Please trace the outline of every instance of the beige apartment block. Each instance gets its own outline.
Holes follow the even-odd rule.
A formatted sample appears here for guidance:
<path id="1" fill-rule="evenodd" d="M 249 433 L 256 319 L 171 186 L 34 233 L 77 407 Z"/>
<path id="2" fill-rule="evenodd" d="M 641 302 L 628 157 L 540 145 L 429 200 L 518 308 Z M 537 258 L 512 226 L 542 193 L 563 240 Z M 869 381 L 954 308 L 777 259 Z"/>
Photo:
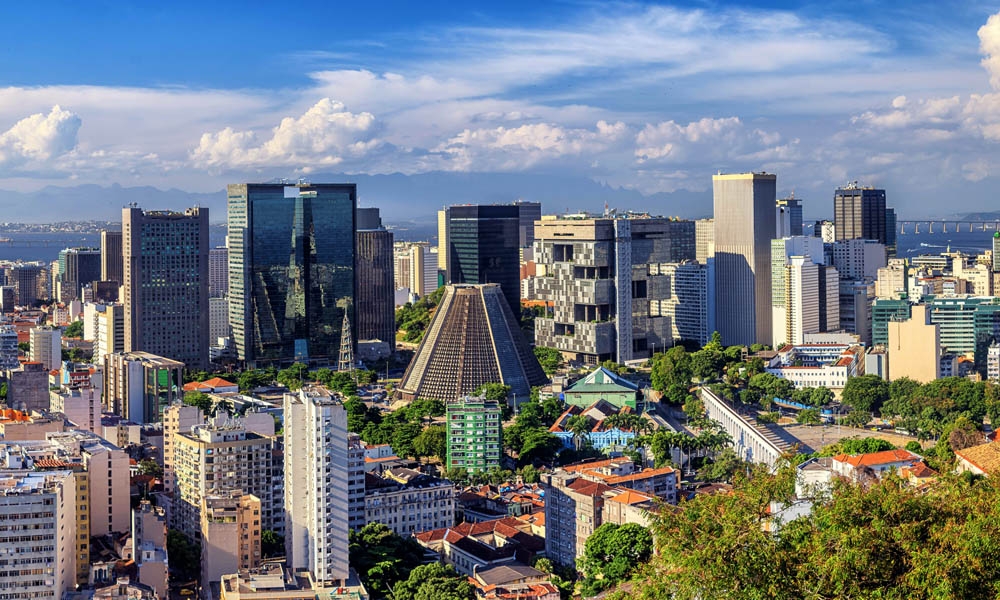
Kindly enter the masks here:
<path id="1" fill-rule="evenodd" d="M 921 383 L 926 383 L 940 377 L 941 346 L 940 341 L 940 326 L 931 322 L 931 314 L 927 305 L 913 305 L 910 319 L 903 321 L 888 321 L 888 344 L 886 349 L 889 355 L 889 380 L 895 380 L 905 376 Z"/>

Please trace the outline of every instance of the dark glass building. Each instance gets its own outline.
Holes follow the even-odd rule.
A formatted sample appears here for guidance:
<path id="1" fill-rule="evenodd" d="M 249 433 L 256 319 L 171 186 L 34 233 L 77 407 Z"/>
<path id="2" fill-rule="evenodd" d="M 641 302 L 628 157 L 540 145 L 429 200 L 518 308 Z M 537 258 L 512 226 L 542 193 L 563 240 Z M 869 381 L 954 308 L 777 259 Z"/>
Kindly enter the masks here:
<path id="1" fill-rule="evenodd" d="M 102 267 L 100 250 L 95 248 L 69 248 L 61 251 L 58 256 L 59 270 L 59 278 L 62 295 L 66 297 L 63 302 L 79 298 L 81 289 L 84 285 L 101 280 L 101 273 Z"/>
<path id="2" fill-rule="evenodd" d="M 251 366 L 307 361 L 336 362 L 339 353 L 344 315 L 354 324 L 355 270 L 355 224 L 356 184 L 276 184 L 236 184 L 228 186 L 228 217 L 230 320 L 238 358 Z"/>
<path id="3" fill-rule="evenodd" d="M 520 208 L 516 205 L 458 205 L 447 208 L 448 246 L 448 272 L 451 284 L 478 284 L 495 283 L 499 285 L 515 316 L 520 316 L 520 280 L 519 276 L 520 222 Z"/>
<path id="4" fill-rule="evenodd" d="M 395 328 L 393 233 L 383 228 L 378 208 L 357 208 L 356 296 L 357 340 L 378 340 L 388 343 L 391 349 L 395 347 Z"/>

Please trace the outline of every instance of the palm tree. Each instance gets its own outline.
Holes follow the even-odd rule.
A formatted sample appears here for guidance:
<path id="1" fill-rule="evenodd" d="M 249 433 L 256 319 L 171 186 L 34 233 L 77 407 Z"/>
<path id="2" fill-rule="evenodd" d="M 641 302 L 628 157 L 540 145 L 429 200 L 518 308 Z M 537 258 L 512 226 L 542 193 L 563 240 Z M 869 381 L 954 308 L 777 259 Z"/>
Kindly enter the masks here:
<path id="1" fill-rule="evenodd" d="M 582 442 L 587 439 L 587 435 L 591 431 L 592 427 L 590 418 L 584 415 L 575 415 L 568 418 L 566 422 L 565 429 L 573 434 L 573 441 L 575 449 L 579 451 Z"/>

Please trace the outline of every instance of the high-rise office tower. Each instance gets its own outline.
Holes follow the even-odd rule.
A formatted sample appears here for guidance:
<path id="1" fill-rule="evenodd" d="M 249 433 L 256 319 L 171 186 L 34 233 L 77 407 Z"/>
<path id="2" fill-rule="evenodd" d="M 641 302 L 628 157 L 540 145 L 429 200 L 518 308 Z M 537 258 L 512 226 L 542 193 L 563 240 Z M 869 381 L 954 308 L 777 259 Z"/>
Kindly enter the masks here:
<path id="1" fill-rule="evenodd" d="M 775 345 L 784 343 L 803 344 L 805 334 L 827 331 L 828 322 L 840 319 L 827 319 L 827 313 L 832 308 L 839 315 L 839 293 L 836 278 L 831 286 L 827 285 L 828 272 L 824 265 L 825 259 L 823 242 L 819 238 L 808 236 L 794 236 L 771 240 L 772 280 L 772 339 Z"/>
<path id="2" fill-rule="evenodd" d="M 356 237 L 357 241 L 356 258 L 356 327 L 359 340 L 378 340 L 389 343 L 391 347 L 395 346 L 395 323 L 393 259 L 393 233 L 383 228 L 378 208 L 360 208 L 356 211 L 358 216 Z"/>
<path id="3" fill-rule="evenodd" d="M 994 273 L 1000 272 L 1000 230 L 994 233 L 992 240 L 992 269 Z"/>
<path id="4" fill-rule="evenodd" d="M 878 270 L 887 265 L 886 250 L 884 245 L 876 241 L 865 239 L 850 239 L 837 241 L 829 247 L 831 258 L 830 262 L 836 267 L 842 278 L 857 280 L 875 280 L 878 276 Z"/>
<path id="5" fill-rule="evenodd" d="M 233 184 L 228 187 L 228 206 L 230 285 L 230 323 L 238 358 L 251 366 L 268 363 L 276 364 L 318 359 L 333 361 L 339 354 L 345 311 L 350 323 L 354 323 L 355 269 L 355 222 L 356 184 Z"/>
<path id="6" fill-rule="evenodd" d="M 708 259 L 714 256 L 714 219 L 700 219 L 695 221 L 696 256 L 695 260 L 702 265 L 707 264 Z"/>
<path id="7" fill-rule="evenodd" d="M 513 203 L 518 208 L 519 220 L 519 245 L 523 248 L 532 248 L 534 241 L 534 223 L 541 219 L 542 212 L 541 203 L 519 200 Z"/>
<path id="8" fill-rule="evenodd" d="M 445 272 L 445 282 L 451 281 L 448 277 L 448 272 L 449 264 L 448 259 L 449 255 L 448 250 L 448 209 L 444 208 L 437 212 L 438 224 L 438 269 Z"/>
<path id="9" fill-rule="evenodd" d="M 887 207 L 885 213 L 885 243 L 887 255 L 890 258 L 895 257 L 897 252 L 897 227 L 896 214 L 893 208 Z"/>
<path id="10" fill-rule="evenodd" d="M 118 231 L 107 231 L 105 230 L 101 232 L 101 274 L 100 279 L 103 281 L 115 281 L 121 284 L 124 270 L 123 259 L 122 232 Z"/>
<path id="11" fill-rule="evenodd" d="M 296 392 L 285 394 L 283 407 L 285 430 L 284 448 L 285 494 L 285 542 L 286 560 L 289 567 L 296 570 L 308 569 L 315 579 L 325 585 L 335 585 L 348 579 L 349 485 L 349 470 L 347 416 L 341 401 L 324 388 L 317 386 L 308 386 Z"/>
<path id="12" fill-rule="evenodd" d="M 210 249 L 209 254 L 209 295 L 213 298 L 219 298 L 227 296 L 229 284 L 228 249 L 223 246 Z"/>
<path id="13" fill-rule="evenodd" d="M 775 236 L 776 175 L 767 173 L 745 173 L 741 174 L 720 174 L 713 176 L 715 260 L 716 326 L 726 345 L 762 343 L 770 345 L 771 341 L 771 261 L 770 242 Z"/>
<path id="14" fill-rule="evenodd" d="M 458 205 L 447 208 L 448 266 L 448 276 L 453 284 L 478 284 L 495 283 L 499 285 L 515 317 L 520 319 L 520 260 L 519 237 L 520 215 L 518 207 L 514 205 Z"/>
<path id="15" fill-rule="evenodd" d="M 895 241 L 895 212 L 890 215 L 891 228 L 887 226 L 886 194 L 884 189 L 860 186 L 855 182 L 835 190 L 834 205 L 835 236 L 837 240 L 865 239 L 877 241 L 883 245 L 887 245 L 890 230 Z"/>
<path id="16" fill-rule="evenodd" d="M 821 238 L 824 243 L 833 243 L 836 239 L 836 228 L 834 222 L 827 220 L 818 220 L 814 222 L 813 231 L 813 236 L 816 237 Z"/>
<path id="17" fill-rule="evenodd" d="M 16 306 L 32 306 L 38 299 L 47 299 L 47 294 L 42 293 L 48 287 L 46 281 L 48 274 L 48 269 L 40 264 L 18 264 L 8 270 L 7 280 L 9 285 L 13 285 L 16 293 Z"/>
<path id="18" fill-rule="evenodd" d="M 127 352 L 142 351 L 182 362 L 191 369 L 207 368 L 209 339 L 208 272 L 208 210 L 204 208 L 191 208 L 182 213 L 169 211 L 144 211 L 134 205 L 123 209 L 123 279 L 125 315 L 125 348 Z"/>
<path id="19" fill-rule="evenodd" d="M 779 238 L 803 235 L 803 225 L 801 200 L 796 198 L 792 195 L 791 197 L 777 200 L 775 209 L 776 213 L 776 237 Z"/>
<path id="20" fill-rule="evenodd" d="M 65 302 L 79 299 L 81 290 L 84 284 L 88 284 L 101 279 L 102 257 L 100 250 L 92 248 L 68 248 L 59 252 L 58 258 L 59 266 L 58 282 L 60 287 L 59 297 Z"/>

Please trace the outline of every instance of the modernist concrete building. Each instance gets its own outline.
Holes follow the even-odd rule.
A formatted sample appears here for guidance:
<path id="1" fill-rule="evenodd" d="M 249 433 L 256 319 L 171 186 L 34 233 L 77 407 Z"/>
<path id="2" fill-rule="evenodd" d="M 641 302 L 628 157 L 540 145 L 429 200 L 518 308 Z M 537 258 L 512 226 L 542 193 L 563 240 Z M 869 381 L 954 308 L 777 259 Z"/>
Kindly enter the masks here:
<path id="1" fill-rule="evenodd" d="M 503 451 L 501 432 L 502 428 L 501 408 L 497 402 L 475 397 L 466 397 L 446 403 L 447 449 L 446 468 L 463 468 L 469 473 L 485 472 L 495 467 L 499 467 Z"/>
<path id="2" fill-rule="evenodd" d="M 284 448 L 285 538 L 286 562 L 291 570 L 308 570 L 317 581 L 327 585 L 343 585 L 349 576 L 348 542 L 349 520 L 349 445 L 346 412 L 340 399 L 321 386 L 308 386 L 295 393 L 285 394 L 283 403 L 285 432 Z"/>
<path id="3" fill-rule="evenodd" d="M 146 352 L 182 362 L 192 368 L 206 368 L 208 364 L 209 333 L 208 254 L 208 210 L 204 208 L 190 208 L 183 213 L 167 211 L 148 211 L 132 206 L 123 209 L 123 288 L 125 350 L 131 352 Z"/>
<path id="4" fill-rule="evenodd" d="M 501 383 L 511 386 L 512 393 L 523 399 L 529 398 L 531 387 L 541 385 L 546 379 L 542 369 L 522 334 L 517 321 L 497 284 L 447 286 L 413 360 L 408 367 L 397 389 L 402 399 L 431 398 L 450 402 L 472 394 L 484 383 Z"/>
<path id="5" fill-rule="evenodd" d="M 162 412 L 169 406 L 183 397 L 183 373 L 185 365 L 181 362 L 144 352 L 122 352 L 104 355 L 104 377 L 105 405 L 108 410 L 136 423 L 154 423 L 162 421 Z"/>
<path id="6" fill-rule="evenodd" d="M 230 322 L 238 358 L 250 366 L 316 360 L 335 361 L 339 353 L 345 312 L 350 323 L 354 324 L 355 264 L 355 210 L 357 191 L 355 184 L 236 184 L 228 186 L 228 227 Z"/>
<path id="7" fill-rule="evenodd" d="M 598 364 L 606 360 L 620 362 L 651 356 L 655 346 L 664 349 L 672 345 L 674 336 L 669 316 L 662 313 L 670 310 L 671 278 L 663 265 L 695 259 L 695 222 L 637 216 L 633 218 L 597 218 L 572 216 L 558 219 L 544 219 L 536 224 L 535 259 L 536 264 L 535 299 L 552 303 L 552 316 L 535 318 L 535 344 L 558 349 L 565 355 L 589 364 Z"/>
<path id="8" fill-rule="evenodd" d="M 771 344 L 772 327 L 771 300 L 771 262 L 770 243 L 775 237 L 776 175 L 766 173 L 741 173 L 713 175 L 715 262 L 716 326 L 725 345 Z"/>

